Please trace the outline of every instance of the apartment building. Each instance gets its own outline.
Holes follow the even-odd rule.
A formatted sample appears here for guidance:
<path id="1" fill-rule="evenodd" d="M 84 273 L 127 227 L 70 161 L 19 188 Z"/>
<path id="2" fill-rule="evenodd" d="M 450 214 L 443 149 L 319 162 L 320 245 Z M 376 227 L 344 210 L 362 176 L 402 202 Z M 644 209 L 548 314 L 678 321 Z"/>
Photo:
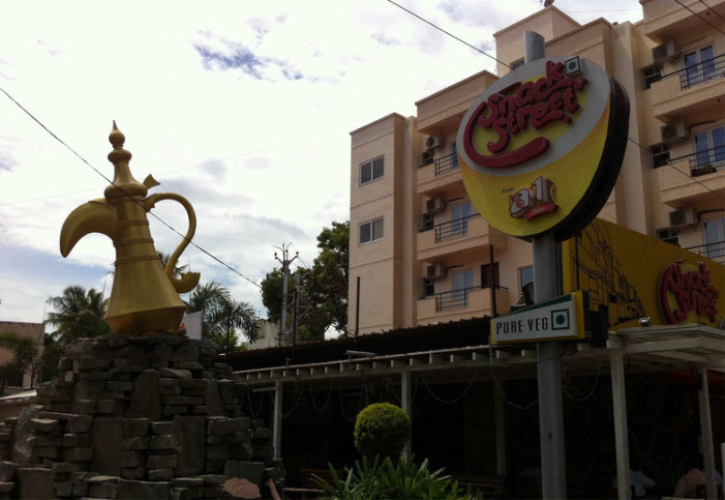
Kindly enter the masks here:
<path id="1" fill-rule="evenodd" d="M 687 8 L 671 0 L 642 0 L 643 20 L 637 23 L 611 23 L 602 18 L 582 25 L 552 5 L 494 34 L 498 60 L 497 75 L 483 71 L 416 102 L 417 116 L 405 117 L 393 113 L 352 132 L 351 176 L 349 321 L 352 329 L 357 322 L 360 334 L 382 332 L 390 329 L 445 322 L 508 312 L 513 304 L 522 303 L 524 286 L 533 280 L 531 244 L 500 233 L 479 216 L 466 193 L 459 168 L 455 140 L 460 121 L 475 99 L 492 83 L 523 62 L 523 31 L 535 31 L 546 37 L 546 56 L 577 55 L 594 61 L 627 88 L 631 104 L 628 145 L 618 183 L 598 217 L 722 261 L 725 256 L 725 39 L 725 1 L 687 2 Z"/>

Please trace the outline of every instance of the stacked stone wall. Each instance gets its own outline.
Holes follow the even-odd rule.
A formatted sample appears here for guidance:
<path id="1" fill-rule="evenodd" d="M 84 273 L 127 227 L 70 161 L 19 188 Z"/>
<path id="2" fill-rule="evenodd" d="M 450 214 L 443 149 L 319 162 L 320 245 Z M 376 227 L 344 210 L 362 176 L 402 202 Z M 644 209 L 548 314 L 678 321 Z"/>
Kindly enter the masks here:
<path id="1" fill-rule="evenodd" d="M 259 419 L 251 419 L 243 413 L 240 401 L 242 387 L 234 378 L 231 368 L 219 360 L 215 343 L 168 337 L 127 337 L 110 334 L 99 338 L 81 341 L 67 350 L 59 365 L 61 375 L 51 385 L 38 388 L 39 404 L 26 409 L 19 417 L 6 419 L 0 433 L 0 498 L 118 499 L 219 498 L 225 482 L 231 478 L 243 478 L 257 485 L 263 495 L 269 496 L 265 481 L 272 479 L 280 492 L 283 486 L 284 471 L 280 460 L 275 460 L 268 427 Z"/>

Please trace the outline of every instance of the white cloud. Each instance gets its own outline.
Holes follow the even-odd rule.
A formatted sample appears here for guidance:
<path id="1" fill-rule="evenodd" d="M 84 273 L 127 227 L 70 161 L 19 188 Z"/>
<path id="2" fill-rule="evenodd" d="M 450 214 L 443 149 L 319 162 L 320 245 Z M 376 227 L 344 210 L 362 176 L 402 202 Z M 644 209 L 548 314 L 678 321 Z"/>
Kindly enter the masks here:
<path id="1" fill-rule="evenodd" d="M 107 139 L 114 118 L 127 137 L 126 148 L 132 152 L 131 170 L 139 181 L 151 172 L 161 184 L 154 192 L 179 191 L 197 208 L 198 228 L 195 241 L 257 283 L 275 266 L 273 245 L 292 241 L 307 263 L 317 255 L 315 237 L 324 226 L 349 218 L 349 131 L 390 113 L 414 114 L 414 102 L 482 69 L 494 69 L 492 61 L 426 25 L 387 2 L 318 0 L 311 2 L 273 0 L 266 2 L 217 2 L 202 4 L 178 2 L 126 2 L 111 9 L 103 3 L 17 3 L 0 15 L 0 85 L 107 177 L 114 174 L 106 156 L 111 149 Z M 97 234 L 81 241 L 66 262 L 59 258 L 58 239 L 63 220 L 76 206 L 100 196 L 108 183 L 57 142 L 4 96 L 0 94 L 0 248 L 27 249 L 37 260 L 17 265 L 0 260 L 0 319 L 38 321 L 46 298 L 73 281 L 66 270 L 88 269 L 82 284 L 99 288 L 115 256 L 110 240 Z M 537 0 L 515 0 L 484 5 L 456 0 L 410 0 L 403 5 L 478 46 L 492 47 L 492 33 L 540 8 Z M 181 259 L 203 273 L 202 280 L 216 279 L 229 285 L 237 297 L 263 310 L 257 288 L 191 247 Z M 163 202 L 153 211 L 183 233 L 186 229 L 185 211 L 171 202 Z M 181 238 L 152 219 L 151 226 L 158 249 L 171 252 Z M 598 2 L 562 0 L 556 6 L 596 10 Z M 47 279 L 32 272 L 42 258 L 49 268 Z M 615 0 L 611 8 L 629 8 L 632 3 Z M 615 11 L 616 21 L 638 13 Z M 574 18 L 584 21 L 597 14 L 588 12 Z"/>

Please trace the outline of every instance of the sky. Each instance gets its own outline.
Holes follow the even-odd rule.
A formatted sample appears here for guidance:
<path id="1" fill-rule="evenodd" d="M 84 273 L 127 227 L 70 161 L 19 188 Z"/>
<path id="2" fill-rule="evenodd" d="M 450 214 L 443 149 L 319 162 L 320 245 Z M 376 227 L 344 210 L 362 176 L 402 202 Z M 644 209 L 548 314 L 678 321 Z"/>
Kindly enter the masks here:
<path id="1" fill-rule="evenodd" d="M 274 247 L 289 244 L 301 257 L 292 265 L 310 265 L 317 254 L 316 237 L 323 228 L 349 219 L 350 173 L 350 132 L 392 112 L 414 116 L 415 102 L 481 70 L 496 71 L 493 60 L 429 26 L 385 0 L 268 0 L 261 2 L 219 0 L 212 2 L 128 1 L 112 5 L 102 2 L 4 2 L 0 25 L 0 86 L 50 131 L 108 178 L 113 176 L 108 138 L 114 119 L 126 137 L 125 148 L 132 153 L 131 170 L 140 182 L 150 173 L 162 184 L 150 192 L 175 192 L 184 195 L 196 209 L 198 228 L 193 241 L 239 272 L 242 277 L 190 246 L 180 261 L 202 275 L 201 280 L 223 282 L 236 300 L 249 302 L 262 318 L 266 315 L 257 284 L 277 265 Z M 0 321 L 41 322 L 51 309 L 45 302 L 71 284 L 111 292 L 115 251 L 109 238 L 94 233 L 80 241 L 67 259 L 60 256 L 59 237 L 63 221 L 74 208 L 102 195 L 108 183 L 0 91 Z M 400 4 L 482 50 L 495 56 L 494 33 L 543 8 L 538 0 L 479 1 L 461 0 L 399 0 Z M 556 0 L 556 6 L 582 24 L 601 17 L 613 22 L 640 21 L 642 8 L 636 0 Z M 182 233 L 187 229 L 186 215 L 180 205 L 161 201 L 152 212 Z M 151 232 L 158 250 L 171 254 L 181 238 L 151 217 Z"/>

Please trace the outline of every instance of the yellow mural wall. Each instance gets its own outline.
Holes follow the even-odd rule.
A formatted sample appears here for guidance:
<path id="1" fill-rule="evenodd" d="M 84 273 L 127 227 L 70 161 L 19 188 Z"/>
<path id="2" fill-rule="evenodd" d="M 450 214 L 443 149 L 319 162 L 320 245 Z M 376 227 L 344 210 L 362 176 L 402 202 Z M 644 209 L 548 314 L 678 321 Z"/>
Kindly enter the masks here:
<path id="1" fill-rule="evenodd" d="M 590 310 L 607 311 L 610 331 L 625 327 L 638 326 L 639 318 L 650 317 L 652 325 L 696 323 L 719 327 L 725 315 L 725 265 L 662 241 L 596 218 L 579 236 L 562 243 L 563 293 L 567 294 L 579 290 L 588 291 Z"/>

